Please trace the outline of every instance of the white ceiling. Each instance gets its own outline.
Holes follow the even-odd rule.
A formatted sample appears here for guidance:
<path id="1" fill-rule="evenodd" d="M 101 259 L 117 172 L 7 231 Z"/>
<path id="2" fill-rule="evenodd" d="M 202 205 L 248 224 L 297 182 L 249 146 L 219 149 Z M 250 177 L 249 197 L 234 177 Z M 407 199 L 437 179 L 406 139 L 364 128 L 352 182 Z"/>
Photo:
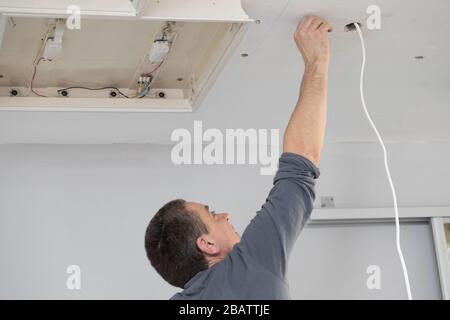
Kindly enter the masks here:
<path id="1" fill-rule="evenodd" d="M 365 31 L 367 58 L 365 84 L 367 105 L 383 137 L 388 141 L 407 142 L 450 141 L 450 71 L 448 34 L 450 30 L 450 0 L 421 1 L 415 0 L 378 1 L 298 0 L 244 0 L 243 5 L 250 17 L 261 20 L 261 24 L 252 24 L 242 42 L 198 111 L 192 114 L 158 113 L 116 113 L 0 112 L 0 143 L 65 143 L 87 144 L 110 143 L 169 143 L 172 130 L 181 127 L 192 129 L 194 120 L 203 120 L 204 128 L 284 128 L 296 101 L 304 64 L 292 38 L 297 22 L 306 14 L 316 14 L 329 20 L 336 30 L 331 34 L 332 56 L 330 70 L 328 123 L 326 141 L 333 142 L 375 141 L 375 137 L 362 111 L 359 94 L 359 78 L 361 55 L 359 39 L 356 33 L 343 33 L 343 25 L 354 20 L 364 22 L 367 16 L 365 10 L 371 3 L 381 7 L 382 21 L 382 30 Z M 413 57 L 423 55 L 424 59 L 418 60 Z M 241 57 L 241 53 L 249 53 L 248 57 Z"/>

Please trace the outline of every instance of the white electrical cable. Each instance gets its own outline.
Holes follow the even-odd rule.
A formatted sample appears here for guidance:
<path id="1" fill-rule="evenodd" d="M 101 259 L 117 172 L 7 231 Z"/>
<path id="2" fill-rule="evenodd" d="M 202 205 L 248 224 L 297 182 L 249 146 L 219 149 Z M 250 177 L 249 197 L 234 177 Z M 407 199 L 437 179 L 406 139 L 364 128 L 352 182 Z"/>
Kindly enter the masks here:
<path id="1" fill-rule="evenodd" d="M 360 92 L 362 104 L 366 115 L 382 147 L 384 155 L 384 163 L 387 175 L 391 189 L 393 197 L 394 202 L 395 218 L 396 242 L 397 251 L 399 256 L 403 272 L 406 289 L 409 301 L 413 299 L 412 298 L 409 280 L 408 273 L 406 265 L 401 248 L 400 241 L 400 228 L 398 208 L 397 203 L 397 199 L 395 189 L 392 180 L 387 160 L 387 154 L 385 146 L 383 141 L 380 135 L 367 110 L 364 97 L 363 90 L 363 78 L 365 66 L 366 57 L 365 52 L 365 47 L 364 42 L 360 28 L 358 24 L 354 22 L 354 24 L 359 35 L 361 41 L 362 51 L 362 62 L 360 78 Z"/>

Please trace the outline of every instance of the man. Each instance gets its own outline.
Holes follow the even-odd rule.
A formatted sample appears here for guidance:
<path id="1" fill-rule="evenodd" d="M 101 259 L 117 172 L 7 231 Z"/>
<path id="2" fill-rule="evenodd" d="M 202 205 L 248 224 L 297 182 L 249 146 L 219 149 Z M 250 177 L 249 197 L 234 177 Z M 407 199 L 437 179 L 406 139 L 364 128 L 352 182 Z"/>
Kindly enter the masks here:
<path id="1" fill-rule="evenodd" d="M 318 168 L 323 142 L 326 122 L 328 69 L 330 54 L 328 34 L 332 29 L 330 25 L 319 17 L 308 16 L 299 23 L 294 35 L 295 42 L 303 57 L 305 67 L 299 98 L 284 134 L 283 153 L 280 158 L 278 171 L 274 179 L 274 185 L 261 209 L 246 228 L 241 239 L 230 223 L 228 214 L 211 212 L 207 205 L 181 200 L 174 200 L 163 206 L 152 219 L 146 231 L 145 244 L 147 255 L 152 265 L 163 278 L 171 284 L 185 290 L 174 295 L 171 299 L 290 299 L 289 288 L 286 282 L 287 261 L 297 237 L 310 216 L 315 198 L 315 181 L 320 175 Z"/>

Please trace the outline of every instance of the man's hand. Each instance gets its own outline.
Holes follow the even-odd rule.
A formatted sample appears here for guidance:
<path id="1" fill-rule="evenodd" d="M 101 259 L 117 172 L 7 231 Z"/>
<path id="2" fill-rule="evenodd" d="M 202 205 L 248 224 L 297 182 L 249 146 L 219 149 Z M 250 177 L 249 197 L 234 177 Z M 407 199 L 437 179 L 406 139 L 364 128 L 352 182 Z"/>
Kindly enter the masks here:
<path id="1" fill-rule="evenodd" d="M 307 16 L 299 23 L 295 32 L 294 37 L 296 44 L 300 51 L 304 59 L 305 65 L 321 61 L 328 62 L 330 57 L 330 46 L 328 36 L 328 32 L 332 32 L 332 28 L 330 24 L 321 18 L 314 16 Z"/>

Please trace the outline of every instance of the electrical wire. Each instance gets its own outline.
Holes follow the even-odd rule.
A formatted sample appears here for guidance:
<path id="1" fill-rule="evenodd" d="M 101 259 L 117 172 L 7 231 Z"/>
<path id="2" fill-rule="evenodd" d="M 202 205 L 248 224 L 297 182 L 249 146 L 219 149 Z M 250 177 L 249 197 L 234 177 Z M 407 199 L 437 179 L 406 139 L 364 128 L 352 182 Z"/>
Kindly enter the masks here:
<path id="1" fill-rule="evenodd" d="M 161 65 L 165 62 L 166 58 L 162 60 L 152 71 L 143 73 L 142 72 L 141 76 L 152 76 L 154 72 L 156 72 L 161 66 Z"/>
<path id="2" fill-rule="evenodd" d="M 130 88 L 134 83 L 134 79 L 138 76 L 152 76 L 152 80 L 156 77 L 152 74 L 157 71 L 165 61 L 167 58 L 167 54 L 164 58 L 158 65 L 158 66 L 151 71 L 149 72 L 140 72 L 140 71 L 146 60 L 148 56 L 148 53 L 144 55 L 139 63 L 130 83 L 129 86 Z M 166 32 L 168 28 L 166 26 L 162 31 L 162 39 L 167 40 L 169 41 L 171 49 L 173 47 L 177 39 L 178 35 L 178 33 L 174 31 L 171 31 L 172 37 L 171 36 L 169 40 L 166 36 L 167 36 Z M 139 84 L 139 85 L 136 89 L 136 97 L 138 96 L 141 91 L 141 84 Z"/>
<path id="3" fill-rule="evenodd" d="M 138 98 L 143 98 L 148 95 L 148 94 L 150 90 L 150 86 L 151 82 L 149 82 L 151 81 L 147 82 L 144 88 L 138 96 Z"/>
<path id="4" fill-rule="evenodd" d="M 35 88 L 33 88 L 33 84 L 36 77 L 37 72 L 37 68 L 41 61 L 46 61 L 42 56 L 45 49 L 45 46 L 49 38 L 50 34 L 55 27 L 53 24 L 47 31 L 43 39 L 43 42 L 34 60 L 33 65 L 33 69 L 29 86 L 29 91 L 40 97 L 51 97 L 39 93 L 35 91 Z M 150 88 L 150 82 L 144 86 L 144 89 L 140 90 L 137 94 L 133 96 L 129 96 L 125 94 L 117 87 L 112 86 L 108 86 L 97 88 L 88 87 L 82 86 L 72 86 L 65 88 L 57 90 L 58 93 L 69 90 L 74 89 L 78 89 L 91 90 L 93 91 L 110 89 L 115 90 L 122 96 L 126 98 L 135 98 L 137 97 L 142 98 L 146 96 L 149 92 Z M 160 64 L 150 72 L 145 74 L 145 76 L 150 76 L 152 80 L 153 78 L 152 74 L 157 71 L 164 61 L 164 59 Z"/>
<path id="5" fill-rule="evenodd" d="M 392 193 L 393 197 L 395 214 L 396 245 L 397 250 L 400 260 L 403 272 L 406 289 L 409 300 L 412 300 L 412 296 L 411 292 L 410 285 L 407 268 L 403 255 L 400 242 L 400 227 L 397 200 L 395 189 L 392 180 L 388 164 L 387 157 L 387 153 L 386 148 L 382 139 L 377 129 L 368 112 L 365 101 L 364 97 L 363 88 L 363 79 L 366 59 L 366 55 L 364 41 L 359 25 L 356 23 L 354 23 L 355 26 L 361 41 L 362 51 L 362 61 L 360 79 L 360 92 L 362 105 L 364 109 L 366 115 L 378 139 L 383 150 L 384 156 L 384 163 L 387 175 Z"/>
<path id="6" fill-rule="evenodd" d="M 141 76 L 152 76 L 152 81 L 155 76 L 154 74 L 162 65 L 166 60 L 168 56 L 168 52 L 167 54 L 161 62 L 151 71 L 142 73 Z M 177 32 L 172 32 L 172 36 L 170 40 L 167 39 L 170 43 L 170 44 L 171 49 L 174 45 L 176 40 L 177 40 L 178 34 Z M 165 39 L 166 40 L 166 34 L 165 34 L 167 27 L 163 29 L 163 39 Z"/>
<path id="7" fill-rule="evenodd" d="M 69 87 L 57 90 L 60 94 L 60 92 L 69 90 L 74 89 L 82 89 L 95 91 L 100 90 L 112 89 L 115 90 L 121 95 L 126 98 L 131 98 L 122 92 L 121 92 L 119 88 L 113 86 L 109 86 L 97 88 L 93 88 L 81 86 L 72 86 L 70 87 Z"/>
<path id="8" fill-rule="evenodd" d="M 151 83 L 156 76 L 156 74 L 155 74 L 167 59 L 168 53 L 161 62 L 149 72 L 143 72 L 140 77 L 150 77 L 150 80 L 145 84 L 144 89 L 137 94 L 136 97 L 141 98 L 147 96 L 150 90 L 150 87 Z M 178 33 L 174 32 L 172 32 L 172 37 L 170 40 L 166 39 L 166 34 L 167 30 L 171 30 L 171 26 L 169 27 L 165 27 L 163 30 L 163 34 L 162 39 L 167 40 L 170 42 L 170 46 L 173 47 L 178 35 Z M 140 82 L 138 90 L 142 89 L 141 88 L 141 84 Z M 141 67 L 142 63 L 142 61 L 140 65 Z"/>
<path id="9" fill-rule="evenodd" d="M 122 96 L 126 98 L 142 98 L 148 95 L 150 91 L 150 87 L 151 83 L 154 78 L 154 73 L 158 71 L 167 58 L 167 55 L 159 64 L 150 71 L 142 73 L 140 77 L 150 77 L 150 80 L 141 88 L 142 83 L 139 85 L 138 90 L 135 95 L 129 96 L 125 94 L 118 88 L 113 86 L 109 86 L 97 88 L 86 87 L 82 86 L 72 86 L 65 88 L 57 90 L 58 93 L 69 90 L 73 89 L 77 89 L 94 90 L 92 91 L 111 89 L 115 90 Z M 33 70 L 29 87 L 31 92 L 38 96 L 43 97 L 49 97 L 39 93 L 34 90 L 33 85 L 36 75 L 38 66 L 42 60 L 46 60 L 42 56 L 45 49 L 45 46 L 51 32 L 55 25 L 52 25 L 47 31 L 40 49 L 34 60 L 33 65 Z M 178 34 L 175 32 L 173 32 L 173 36 L 170 42 L 172 46 L 176 39 Z M 166 32 L 167 27 L 162 31 Z"/>
<path id="10" fill-rule="evenodd" d="M 37 95 L 42 97 L 46 97 L 48 96 L 42 95 L 34 91 L 33 87 L 33 83 L 36 75 L 37 69 L 37 67 L 42 60 L 45 60 L 42 56 L 44 52 L 47 41 L 51 32 L 56 26 L 57 25 L 53 25 L 51 26 L 50 26 L 45 35 L 43 38 L 43 42 L 33 62 L 32 67 L 32 72 L 31 79 L 29 82 L 29 91 L 27 94 L 28 96 L 30 91 Z"/>
<path id="11" fill-rule="evenodd" d="M 44 95 L 43 95 L 35 91 L 34 92 L 33 83 L 36 75 L 37 67 L 42 60 L 44 60 L 45 59 L 41 57 L 34 65 L 34 69 L 32 77 L 30 84 L 30 88 L 31 92 L 32 92 L 36 95 L 42 97 L 49 97 Z"/>
<path id="12" fill-rule="evenodd" d="M 45 49 L 45 46 L 49 38 L 51 32 L 57 25 L 52 25 L 47 31 L 43 39 L 43 42 L 37 54 L 33 63 L 33 72 L 31 77 L 30 86 L 30 91 L 36 95 L 42 97 L 50 97 L 39 93 L 34 90 L 33 85 L 37 72 L 37 68 L 41 61 L 46 60 L 42 56 Z M 98 90 L 102 90 L 111 89 L 115 90 L 121 95 L 126 98 L 131 98 L 124 94 L 119 88 L 111 86 L 98 88 L 94 88 L 79 86 L 73 86 L 57 90 L 58 93 L 72 89 Z"/>

